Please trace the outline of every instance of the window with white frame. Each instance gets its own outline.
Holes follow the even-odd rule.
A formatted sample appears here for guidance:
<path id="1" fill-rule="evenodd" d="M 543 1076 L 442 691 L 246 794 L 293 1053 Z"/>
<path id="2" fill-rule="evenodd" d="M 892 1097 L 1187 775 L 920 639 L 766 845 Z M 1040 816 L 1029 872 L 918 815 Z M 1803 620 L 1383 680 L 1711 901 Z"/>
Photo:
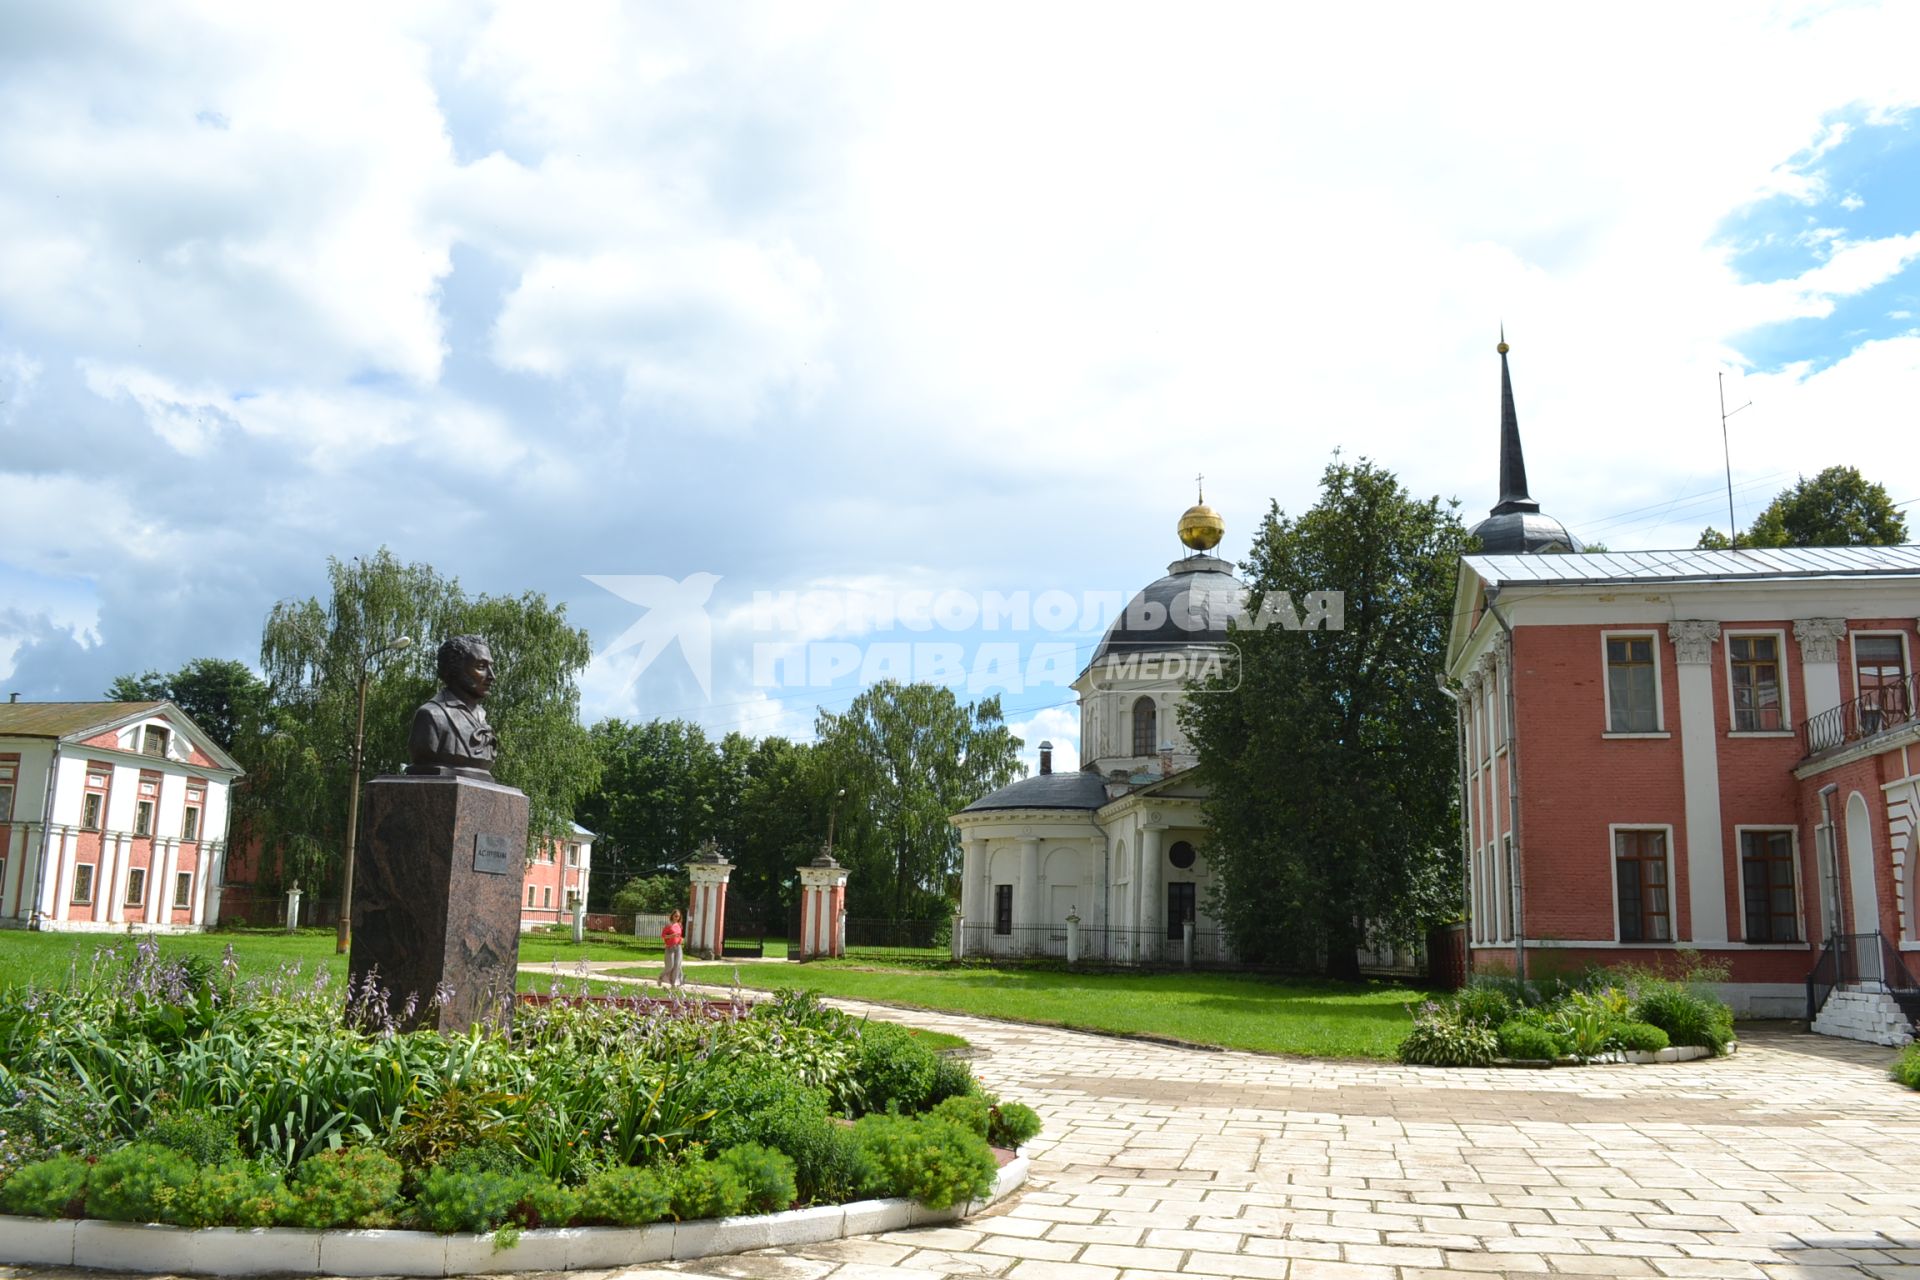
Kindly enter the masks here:
<path id="1" fill-rule="evenodd" d="M 154 805 L 152 801 L 143 799 L 136 802 L 134 830 L 135 836 L 149 836 L 152 832 Z"/>
<path id="2" fill-rule="evenodd" d="M 1778 732 L 1788 728 L 1781 660 L 1782 638 L 1779 633 L 1731 634 L 1726 641 L 1733 730 L 1737 732 Z"/>
<path id="3" fill-rule="evenodd" d="M 1615 829 L 1613 841 L 1619 940 L 1623 942 L 1665 942 L 1672 941 L 1670 877 L 1667 834 L 1664 828 L 1630 829 Z"/>
<path id="4" fill-rule="evenodd" d="M 180 909 L 188 909 L 191 905 L 193 877 L 192 871 L 180 871 L 176 875 L 172 907 Z"/>
<path id="5" fill-rule="evenodd" d="M 1655 733 L 1660 731 L 1656 638 L 1650 634 L 1640 635 L 1608 635 L 1605 640 L 1608 731 L 1614 733 Z"/>
<path id="6" fill-rule="evenodd" d="M 1741 881 L 1745 920 L 1744 940 L 1749 943 L 1791 943 L 1800 942 L 1800 916 L 1796 885 L 1795 832 L 1791 829 L 1753 830 L 1740 831 Z"/>
<path id="7" fill-rule="evenodd" d="M 199 838 L 200 809 L 193 807 L 186 807 L 183 812 L 182 833 L 182 840 L 194 841 Z"/>
<path id="8" fill-rule="evenodd" d="M 100 830 L 105 796 L 96 792 L 89 792 L 83 797 L 82 828 L 88 830 Z"/>
<path id="9" fill-rule="evenodd" d="M 147 870 L 143 868 L 132 868 L 128 870 L 125 894 L 123 898 L 123 906 L 138 907 L 144 905 L 145 897 Z"/>
<path id="10" fill-rule="evenodd" d="M 166 729 L 155 726 L 147 726 L 144 730 L 142 749 L 143 754 L 161 757 L 166 756 L 169 740 L 169 735 Z"/>
<path id="11" fill-rule="evenodd" d="M 1508 833 L 1502 836 L 1498 868 L 1495 876 L 1499 894 L 1497 913 L 1500 926 L 1499 937 L 1503 941 L 1511 939 L 1514 935 L 1512 916 L 1512 892 L 1508 881 L 1511 874 L 1512 858 L 1512 835 Z"/>
<path id="12" fill-rule="evenodd" d="M 1908 720 L 1913 711 L 1907 677 L 1907 666 L 1904 637 L 1898 634 L 1869 634 L 1856 634 L 1852 639 L 1856 689 L 1861 731 L 1869 734 Z"/>
<path id="13" fill-rule="evenodd" d="M 72 889 L 71 902 L 75 905 L 90 905 L 93 900 L 95 865 L 90 863 L 81 863 L 76 866 Z"/>

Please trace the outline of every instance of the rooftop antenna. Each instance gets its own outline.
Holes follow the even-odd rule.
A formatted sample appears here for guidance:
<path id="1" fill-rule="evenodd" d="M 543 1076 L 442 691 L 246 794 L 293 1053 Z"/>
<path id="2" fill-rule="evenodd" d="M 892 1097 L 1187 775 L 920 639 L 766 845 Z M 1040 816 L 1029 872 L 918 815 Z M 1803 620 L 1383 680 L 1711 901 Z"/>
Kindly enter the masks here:
<path id="1" fill-rule="evenodd" d="M 1723 458 L 1725 462 L 1729 508 L 1729 550 L 1737 550 L 1737 526 L 1734 511 L 1734 489 L 1731 475 L 1730 450 L 1727 422 L 1730 417 L 1752 405 L 1750 401 L 1730 411 L 1726 407 L 1724 389 L 1724 369 L 1717 372 L 1723 441 Z"/>

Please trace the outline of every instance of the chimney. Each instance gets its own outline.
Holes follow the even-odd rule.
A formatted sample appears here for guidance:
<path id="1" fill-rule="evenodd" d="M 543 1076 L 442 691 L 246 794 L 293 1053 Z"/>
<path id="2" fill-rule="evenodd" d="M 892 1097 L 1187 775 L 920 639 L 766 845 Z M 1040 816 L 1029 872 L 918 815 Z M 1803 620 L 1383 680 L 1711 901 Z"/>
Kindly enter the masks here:
<path id="1" fill-rule="evenodd" d="M 20 699 L 20 694 L 16 691 L 9 694 L 9 703 L 18 703 Z"/>
<path id="2" fill-rule="evenodd" d="M 1049 741 L 1042 741 L 1039 745 L 1039 773 L 1043 776 L 1050 775 L 1052 771 L 1052 760 L 1053 744 Z"/>
<path id="3" fill-rule="evenodd" d="M 1173 770 L 1173 743 L 1168 740 L 1159 743 L 1160 763 L 1160 770 L 1163 777 L 1172 775 Z"/>

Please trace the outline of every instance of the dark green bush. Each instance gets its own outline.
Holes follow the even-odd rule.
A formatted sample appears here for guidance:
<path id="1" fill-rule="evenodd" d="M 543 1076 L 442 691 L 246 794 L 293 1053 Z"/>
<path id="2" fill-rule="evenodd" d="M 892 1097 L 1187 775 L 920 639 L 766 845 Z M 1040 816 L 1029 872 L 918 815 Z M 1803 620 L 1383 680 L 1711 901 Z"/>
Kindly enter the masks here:
<path id="1" fill-rule="evenodd" d="M 868 1167 L 862 1191 L 878 1196 L 908 1196 L 935 1210 L 989 1194 L 995 1182 L 997 1166 L 987 1142 L 971 1130 L 945 1117 L 874 1114 L 857 1121 L 853 1131 Z"/>
<path id="2" fill-rule="evenodd" d="M 84 1201 L 88 1178 L 89 1167 L 84 1159 L 70 1155 L 58 1155 L 18 1168 L 0 1187 L 0 1211 L 21 1216 L 53 1218 L 79 1215 Z"/>
<path id="3" fill-rule="evenodd" d="M 934 1074 L 925 1105 L 931 1107 L 949 1098 L 969 1096 L 977 1093 L 979 1086 L 965 1059 L 946 1054 L 936 1054 Z"/>
<path id="4" fill-rule="evenodd" d="M 1666 1031 L 1650 1023 L 1635 1021 L 1617 1023 L 1613 1029 L 1614 1038 L 1622 1050 L 1638 1052 L 1657 1052 L 1670 1047 L 1670 1038 Z"/>
<path id="5" fill-rule="evenodd" d="M 1498 1038 L 1493 1028 L 1477 1021 L 1462 1021 L 1451 1007 L 1430 1002 L 1415 1010 L 1413 1028 L 1398 1046 L 1398 1057 L 1402 1063 L 1453 1067 L 1490 1065 L 1498 1051 Z"/>
<path id="6" fill-rule="evenodd" d="M 1001 1102 L 995 1107 L 992 1127 L 988 1135 L 989 1142 L 993 1145 L 1011 1149 L 1016 1149 L 1038 1135 L 1043 1125 L 1037 1112 L 1025 1104 Z"/>
<path id="7" fill-rule="evenodd" d="M 250 1228 L 272 1226 L 288 1208 L 287 1190 L 279 1174 L 257 1163 L 235 1159 L 199 1169 L 187 1197 L 181 1218 L 183 1225 L 198 1227 L 229 1226 Z"/>
<path id="8" fill-rule="evenodd" d="M 214 1166 L 241 1159 L 236 1122 L 231 1114 L 202 1109 L 191 1109 L 164 1113 L 156 1117 L 144 1135 L 145 1140 L 176 1150 L 200 1166 Z"/>
<path id="9" fill-rule="evenodd" d="M 532 1228 L 564 1226 L 580 1215 L 582 1198 L 580 1191 L 560 1185 L 541 1175 L 530 1173 L 522 1176 L 523 1195 L 511 1218 L 523 1227 Z"/>
<path id="10" fill-rule="evenodd" d="M 994 1108 L 994 1102 L 984 1094 L 949 1098 L 936 1105 L 929 1114 L 964 1127 L 984 1140 L 989 1140 Z"/>
<path id="11" fill-rule="evenodd" d="M 714 1160 L 696 1158 L 686 1159 L 675 1168 L 671 1181 L 672 1211 L 676 1219 L 683 1221 L 732 1216 L 741 1213 L 747 1201 L 748 1190 L 733 1167 Z"/>
<path id="12" fill-rule="evenodd" d="M 782 1152 L 793 1161 L 798 1197 L 805 1202 L 838 1202 L 853 1193 L 857 1178 L 857 1159 L 844 1128 L 832 1122 L 826 1092 L 808 1087 L 794 1079 L 744 1063 L 715 1074 L 703 1088 L 701 1106 L 715 1111 L 703 1135 L 712 1148 L 722 1150 L 746 1144 L 760 1144 Z"/>
<path id="13" fill-rule="evenodd" d="M 1638 1020 L 1651 1024 L 1667 1034 L 1671 1044 L 1707 1047 L 1716 1055 L 1722 1053 L 1733 1038 L 1732 1011 L 1725 1004 L 1673 982 L 1650 981 L 1641 985 L 1633 1011 Z"/>
<path id="14" fill-rule="evenodd" d="M 771 1213 L 791 1209 L 797 1198 L 794 1161 L 781 1151 L 763 1145 L 748 1143 L 726 1149 L 716 1158 L 716 1163 L 731 1171 L 744 1190 L 746 1212 Z"/>
<path id="15" fill-rule="evenodd" d="M 1516 1003 L 1502 986 L 1476 981 L 1457 991 L 1452 998 L 1453 1009 L 1461 1021 L 1474 1021 L 1496 1027 L 1508 1021 L 1518 1009 Z"/>
<path id="16" fill-rule="evenodd" d="M 423 1227 L 440 1233 L 465 1232 L 478 1233 L 491 1231 L 505 1222 L 525 1196 L 528 1177 L 485 1169 L 464 1170 L 450 1169 L 444 1164 L 428 1171 L 422 1180 L 415 1201 L 416 1216 Z"/>
<path id="17" fill-rule="evenodd" d="M 1920 1044 L 1911 1044 L 1906 1047 L 1890 1069 L 1890 1075 L 1897 1082 L 1911 1089 L 1920 1090 Z"/>
<path id="18" fill-rule="evenodd" d="M 1556 1037 L 1544 1027 L 1518 1019 L 1510 1019 L 1499 1026 L 1497 1033 L 1500 1055 L 1511 1059 L 1530 1060 L 1551 1060 L 1559 1056 L 1560 1050 Z"/>
<path id="19" fill-rule="evenodd" d="M 672 1208 L 672 1190 L 666 1177 L 656 1168 L 624 1166 L 597 1171 L 589 1177 L 581 1192 L 579 1216 L 585 1222 L 625 1227 L 644 1226 L 667 1217 Z"/>
<path id="20" fill-rule="evenodd" d="M 504 1138 L 496 1135 L 456 1149 L 437 1163 L 437 1168 L 452 1173 L 464 1174 L 484 1172 L 510 1176 L 528 1172 L 529 1166 L 515 1146 Z"/>
<path id="21" fill-rule="evenodd" d="M 189 1194 L 195 1182 L 196 1168 L 187 1157 L 169 1147 L 143 1142 L 125 1146 L 100 1158 L 88 1176 L 87 1212 L 90 1217 L 133 1223 L 181 1223 L 186 1216 Z"/>
<path id="22" fill-rule="evenodd" d="M 371 1147 L 350 1147 L 318 1154 L 300 1163 L 294 1175 L 284 1219 L 288 1225 L 319 1229 L 362 1226 L 373 1227 L 390 1225 L 400 1197 L 402 1170 L 398 1161 Z"/>
<path id="23" fill-rule="evenodd" d="M 896 1111 L 904 1113 L 924 1110 L 929 1104 L 939 1069 L 939 1055 L 916 1038 L 909 1029 L 894 1023 L 867 1021 L 862 1027 L 859 1053 L 853 1072 L 861 1093 L 865 1113 Z"/>

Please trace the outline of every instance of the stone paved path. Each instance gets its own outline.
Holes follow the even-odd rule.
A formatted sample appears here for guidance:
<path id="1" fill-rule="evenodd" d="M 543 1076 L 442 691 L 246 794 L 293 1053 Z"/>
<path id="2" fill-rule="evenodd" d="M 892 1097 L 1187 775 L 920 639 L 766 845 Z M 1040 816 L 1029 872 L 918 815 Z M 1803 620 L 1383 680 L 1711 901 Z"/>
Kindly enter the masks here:
<path id="1" fill-rule="evenodd" d="M 1884 1077 L 1892 1051 L 1784 1032 L 1752 1034 L 1734 1059 L 1656 1066 L 1544 1071 L 1445 1071 L 1202 1052 L 955 1016 L 872 1012 L 964 1035 L 982 1051 L 975 1068 L 992 1089 L 1032 1102 L 1046 1119 L 1027 1191 L 966 1224 L 621 1273 L 628 1280 L 677 1274 L 816 1280 L 911 1280 L 948 1275 L 1034 1280 L 1155 1280 L 1176 1275 L 1274 1280 L 1428 1280 L 1462 1276 L 1920 1277 L 1920 1097 Z"/>
<path id="2" fill-rule="evenodd" d="M 872 1009 L 873 1014 L 963 1034 L 981 1051 L 975 1068 L 992 1089 L 1034 1103 L 1045 1120 L 1027 1190 L 966 1224 L 604 1274 L 629 1280 L 695 1275 L 771 1280 L 921 1280 L 941 1276 L 988 1276 L 1019 1280 L 1157 1280 L 1172 1276 L 1307 1280 L 1390 1280 L 1537 1275 L 1920 1279 L 1920 1097 L 1885 1079 L 1891 1051 L 1809 1036 L 1751 1034 L 1735 1059 L 1672 1065 L 1546 1071 L 1443 1071 L 1194 1051 L 964 1017 Z"/>

